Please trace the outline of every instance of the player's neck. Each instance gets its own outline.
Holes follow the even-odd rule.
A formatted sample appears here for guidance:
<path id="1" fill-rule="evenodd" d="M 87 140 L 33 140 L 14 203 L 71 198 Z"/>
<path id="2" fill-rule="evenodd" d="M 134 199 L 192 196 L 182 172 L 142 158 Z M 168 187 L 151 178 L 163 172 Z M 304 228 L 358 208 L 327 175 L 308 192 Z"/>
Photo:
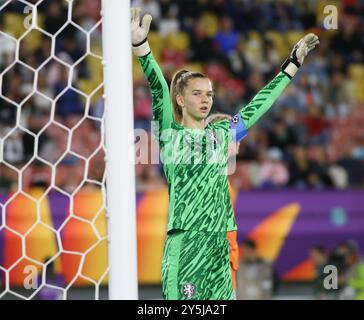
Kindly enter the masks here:
<path id="1" fill-rule="evenodd" d="M 203 130 L 205 127 L 205 123 L 204 119 L 200 120 L 194 119 L 190 117 L 186 116 L 184 116 L 181 123 L 183 127 L 193 129 L 199 129 Z"/>

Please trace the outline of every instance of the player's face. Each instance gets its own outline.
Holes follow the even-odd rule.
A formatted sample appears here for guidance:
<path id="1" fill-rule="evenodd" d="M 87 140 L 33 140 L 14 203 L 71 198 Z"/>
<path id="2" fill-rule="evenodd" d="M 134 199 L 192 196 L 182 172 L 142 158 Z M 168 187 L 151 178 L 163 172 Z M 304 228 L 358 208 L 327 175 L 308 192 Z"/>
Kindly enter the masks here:
<path id="1" fill-rule="evenodd" d="M 212 85 L 210 80 L 205 78 L 195 78 L 188 81 L 188 85 L 184 90 L 183 94 L 179 96 L 179 103 L 182 107 L 183 113 L 184 116 L 188 116 L 194 119 L 199 120 L 205 119 L 208 115 L 211 109 L 213 101 L 213 92 Z"/>

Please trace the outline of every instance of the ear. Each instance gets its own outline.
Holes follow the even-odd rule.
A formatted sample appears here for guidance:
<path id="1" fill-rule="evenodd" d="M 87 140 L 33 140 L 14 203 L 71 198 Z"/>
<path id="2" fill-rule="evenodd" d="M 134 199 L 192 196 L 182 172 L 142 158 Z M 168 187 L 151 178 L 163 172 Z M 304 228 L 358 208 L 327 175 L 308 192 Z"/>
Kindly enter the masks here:
<path id="1" fill-rule="evenodd" d="M 177 104 L 181 107 L 184 107 L 184 99 L 182 95 L 181 94 L 177 94 L 176 96 L 176 100 Z"/>

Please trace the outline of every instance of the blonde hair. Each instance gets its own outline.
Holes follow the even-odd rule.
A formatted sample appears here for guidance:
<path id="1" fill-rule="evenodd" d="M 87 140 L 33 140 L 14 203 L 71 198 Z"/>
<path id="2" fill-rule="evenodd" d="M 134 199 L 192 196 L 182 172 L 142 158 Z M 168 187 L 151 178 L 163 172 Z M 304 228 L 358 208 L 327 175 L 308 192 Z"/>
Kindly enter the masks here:
<path id="1" fill-rule="evenodd" d="M 178 94 L 182 94 L 184 90 L 187 86 L 190 79 L 200 78 L 204 79 L 208 79 L 208 77 L 202 73 L 198 72 L 194 72 L 186 70 L 181 70 L 177 72 L 176 72 L 173 77 L 171 82 L 170 89 L 170 96 L 172 103 L 173 107 L 173 111 L 175 120 L 177 123 L 181 123 L 183 115 L 181 106 L 178 105 L 176 98 Z"/>

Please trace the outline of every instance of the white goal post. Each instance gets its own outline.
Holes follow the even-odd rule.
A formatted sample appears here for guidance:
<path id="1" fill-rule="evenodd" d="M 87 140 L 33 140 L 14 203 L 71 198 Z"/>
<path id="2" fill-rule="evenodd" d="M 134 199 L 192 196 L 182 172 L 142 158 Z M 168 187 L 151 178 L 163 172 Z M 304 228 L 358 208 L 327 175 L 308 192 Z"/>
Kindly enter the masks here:
<path id="1" fill-rule="evenodd" d="M 137 299 L 137 276 L 136 215 L 134 166 L 131 160 L 127 155 L 134 148 L 133 139 L 133 107 L 132 84 L 130 18 L 130 0 L 103 0 L 102 6 L 103 20 L 103 39 L 104 73 L 106 113 L 107 178 L 108 227 L 109 233 L 109 295 L 111 299 Z"/>

